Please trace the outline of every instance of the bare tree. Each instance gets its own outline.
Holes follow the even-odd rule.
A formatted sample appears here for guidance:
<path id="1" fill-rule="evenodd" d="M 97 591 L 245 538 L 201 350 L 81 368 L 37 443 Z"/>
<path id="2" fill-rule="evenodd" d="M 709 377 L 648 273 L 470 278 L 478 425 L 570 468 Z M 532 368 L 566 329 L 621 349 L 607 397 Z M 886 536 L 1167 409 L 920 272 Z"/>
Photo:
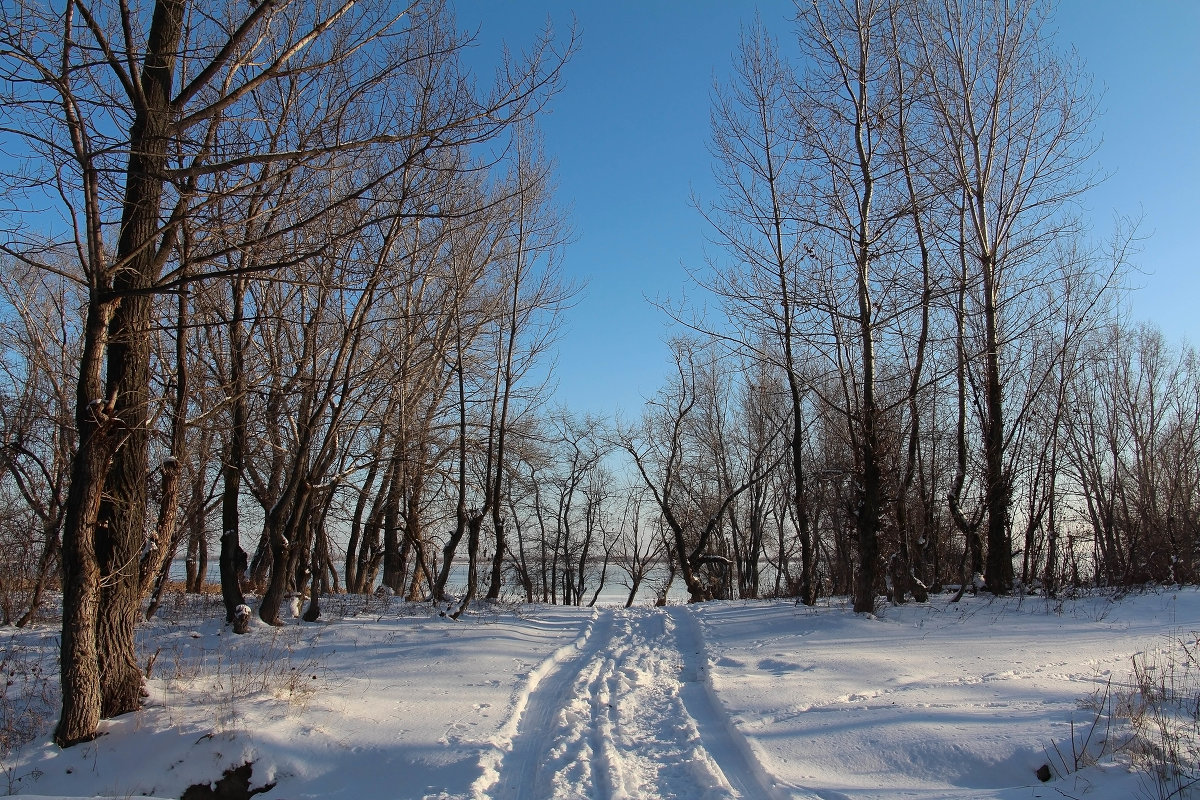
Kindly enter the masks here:
<path id="1" fill-rule="evenodd" d="M 801 552 L 800 597 L 808 605 L 815 601 L 814 551 L 805 490 L 804 438 L 806 377 L 800 365 L 800 320 L 810 313 L 801 289 L 808 252 L 804 242 L 811 229 L 800 221 L 799 209 L 803 152 L 790 99 L 797 79 L 760 19 L 748 31 L 743 31 L 732 85 L 715 90 L 712 118 L 712 146 L 723 197 L 703 213 L 713 227 L 717 243 L 735 259 L 734 271 L 714 270 L 712 277 L 701 281 L 724 301 L 725 313 L 747 337 L 738 343 L 761 358 L 775 360 L 778 352 L 791 406 L 793 431 L 790 442 L 794 488 L 792 494 Z M 754 346 L 765 339 L 770 348 Z"/>
<path id="2" fill-rule="evenodd" d="M 508 257 L 501 261 L 501 281 L 508 294 L 497 322 L 494 388 L 490 408 L 484 494 L 489 494 L 494 540 L 488 599 L 498 599 L 502 585 L 502 568 L 507 548 L 502 498 L 508 467 L 506 461 L 510 422 L 519 410 L 515 404 L 525 398 L 527 410 L 532 398 L 536 398 L 538 386 L 532 387 L 533 397 L 519 398 L 518 384 L 554 340 L 562 310 L 571 302 L 575 289 L 563 283 L 557 270 L 557 255 L 567 234 L 559 212 L 551 205 L 553 200 L 550 167 L 530 124 L 514 131 L 514 162 L 507 182 L 513 186 Z"/>
<path id="3" fill-rule="evenodd" d="M 1200 518 L 1200 484 L 1196 457 L 1200 434 L 1200 382 L 1195 351 L 1190 347 L 1170 347 L 1159 330 L 1147 325 L 1129 326 L 1114 324 L 1091 340 L 1081 353 L 1082 375 L 1071 384 L 1065 424 L 1065 470 L 1072 478 L 1078 517 L 1089 531 L 1093 556 L 1092 579 L 1099 585 L 1122 586 L 1153 582 L 1194 582 L 1197 575 L 1196 544 Z"/>
<path id="4" fill-rule="evenodd" d="M 791 399 L 793 424 L 791 473 L 796 487 L 795 515 L 801 544 L 801 595 L 809 603 L 815 598 L 815 538 L 805 494 L 804 434 L 805 393 L 846 415 L 847 445 L 853 453 L 858 494 L 854 514 L 859 580 L 855 593 L 858 610 L 872 610 L 880 573 L 880 534 L 891 511 L 897 443 L 880 429 L 895 407 L 906 407 L 909 458 L 899 479 L 905 494 L 912 487 L 919 430 L 917 395 L 922 389 L 934 279 L 926 231 L 930 182 L 920 148 L 912 143 L 920 79 L 910 62 L 901 3 L 882 0 L 865 3 L 828 2 L 797 6 L 798 41 L 807 69 L 797 76 L 759 22 L 743 39 L 732 86 L 718 91 L 714 105 L 714 151 L 725 196 L 706 213 L 734 266 L 716 271 L 705 284 L 721 298 L 735 329 L 753 331 L 738 346 L 781 367 Z M 903 534 L 896 559 L 909 563 L 908 536 Z M 822 371 L 841 376 L 835 385 L 818 378 Z M 921 281 L 908 278 L 915 259 Z M 798 352 L 806 355 L 804 375 L 798 367 Z"/>
<path id="5" fill-rule="evenodd" d="M 909 198 L 902 188 L 903 170 L 898 166 L 895 127 L 888 124 L 903 107 L 902 86 L 894 72 L 897 66 L 890 4 L 884 0 L 868 3 L 832 3 L 799 10 L 800 44 L 812 62 L 798 96 L 804 140 L 816 155 L 806 183 L 814 202 L 808 218 L 830 236 L 819 255 L 835 273 L 847 269 L 853 300 L 844 305 L 831 290 L 829 312 L 834 332 L 842 330 L 841 320 L 854 325 L 855 352 L 846 351 L 847 342 L 836 347 L 860 374 L 845 384 L 842 394 L 848 401 L 859 494 L 855 515 L 858 534 L 858 576 L 854 593 L 855 611 L 873 612 L 880 565 L 879 538 L 884 519 L 886 446 L 880 429 L 882 412 L 878 389 L 877 343 L 891 316 L 893 323 L 903 308 L 892 273 L 881 272 L 904 246 L 897 230 L 908 219 Z M 832 290 L 839 278 L 830 277 Z"/>
<path id="6" fill-rule="evenodd" d="M 4 485 L 7 504 L 3 532 L 6 560 L 0 579 L 4 622 L 28 625 L 38 610 L 44 590 L 55 582 L 59 568 L 59 555 L 70 464 L 75 445 L 69 374 L 78 357 L 79 319 L 73 309 L 78 301 L 76 286 L 61 277 L 40 273 L 10 260 L 0 278 L 0 297 L 11 315 L 0 322 L 0 341 L 4 342 L 0 363 L 3 386 L 0 391 L 0 484 Z M 25 611 L 17 611 L 18 586 L 30 586 L 27 597 L 20 598 Z"/>
<path id="7" fill-rule="evenodd" d="M 652 524 L 643 516 L 647 498 L 645 491 L 632 487 L 625 492 L 625 503 L 618 529 L 615 560 L 617 567 L 625 573 L 624 584 L 628 591 L 625 607 L 632 606 L 641 587 L 654 570 L 661 568 L 667 555 L 662 537 L 652 530 Z"/>
<path id="8" fill-rule="evenodd" d="M 1006 469 L 1005 453 L 1012 433 L 1005 416 L 1006 392 L 1002 376 L 1006 347 L 1017 332 L 1005 319 L 1032 273 L 1047 269 L 1038 254 L 1057 238 L 1074 235 L 1074 222 L 1063 214 L 1064 207 L 1088 187 L 1091 178 L 1082 167 L 1092 148 L 1089 138 L 1095 108 L 1082 72 L 1054 52 L 1046 31 L 1047 5 L 1041 0 L 1022 0 L 1002 4 L 937 0 L 912 17 L 923 68 L 928 76 L 928 104 L 939 139 L 934 154 L 953 182 L 947 201 L 958 204 L 963 214 L 966 277 L 979 291 L 982 349 L 970 355 L 972 364 L 980 362 L 985 412 L 983 423 L 984 501 L 987 517 L 987 587 L 996 594 L 1008 593 L 1013 585 L 1011 530 L 1012 476 Z"/>
<path id="9" fill-rule="evenodd" d="M 698 343 L 684 338 L 671 341 L 677 374 L 655 399 L 648 402 L 640 424 L 617 431 L 617 444 L 630 456 L 646 488 L 654 500 L 669 532 L 668 546 L 693 602 L 709 600 L 725 591 L 717 585 L 727 582 L 729 558 L 713 549 L 722 547 L 720 527 L 734 501 L 779 463 L 764 464 L 757 457 L 736 486 L 718 480 L 711 456 L 712 448 L 699 424 L 708 385 L 702 385 L 703 359 L 711 357 Z"/>

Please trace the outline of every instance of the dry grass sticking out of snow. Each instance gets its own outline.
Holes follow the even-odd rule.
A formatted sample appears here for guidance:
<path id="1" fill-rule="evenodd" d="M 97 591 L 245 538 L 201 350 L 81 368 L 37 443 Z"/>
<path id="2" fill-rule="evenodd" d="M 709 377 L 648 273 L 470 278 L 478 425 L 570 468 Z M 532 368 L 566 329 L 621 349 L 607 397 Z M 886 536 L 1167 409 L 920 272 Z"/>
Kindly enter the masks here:
<path id="1" fill-rule="evenodd" d="M 10 791 L 14 776 L 11 760 L 27 742 L 39 736 L 52 725 L 61 700 L 56 672 L 56 664 L 46 653 L 57 644 L 57 639 L 43 635 L 41 643 L 32 641 L 28 634 L 16 630 L 4 632 L 0 649 L 0 776 L 0 788 L 9 787 Z"/>
<path id="2" fill-rule="evenodd" d="M 1091 716 L 1076 726 L 1073 720 L 1071 734 L 1065 742 L 1054 742 L 1052 762 L 1058 775 L 1070 775 L 1107 760 L 1121 760 L 1144 772 L 1145 797 L 1160 800 L 1193 796 L 1200 785 L 1200 639 L 1193 633 L 1166 638 L 1159 645 L 1133 655 L 1131 672 L 1122 679 L 1111 678 L 1080 704 Z"/>

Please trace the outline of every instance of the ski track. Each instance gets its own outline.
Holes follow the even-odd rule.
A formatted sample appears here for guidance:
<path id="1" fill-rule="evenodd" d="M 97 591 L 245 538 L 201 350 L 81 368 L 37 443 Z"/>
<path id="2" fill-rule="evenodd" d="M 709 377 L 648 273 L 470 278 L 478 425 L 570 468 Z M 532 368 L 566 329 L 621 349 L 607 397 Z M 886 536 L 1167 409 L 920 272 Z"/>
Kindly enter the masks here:
<path id="1" fill-rule="evenodd" d="M 597 800 L 669 800 L 732 800 L 791 797 L 777 790 L 719 704 L 708 681 L 707 662 L 701 628 L 688 609 L 607 609 L 599 613 L 572 655 L 563 658 L 535 684 L 514 725 L 515 733 L 499 764 L 497 780 L 476 795 L 497 800 L 574 800 L 581 797 Z"/>

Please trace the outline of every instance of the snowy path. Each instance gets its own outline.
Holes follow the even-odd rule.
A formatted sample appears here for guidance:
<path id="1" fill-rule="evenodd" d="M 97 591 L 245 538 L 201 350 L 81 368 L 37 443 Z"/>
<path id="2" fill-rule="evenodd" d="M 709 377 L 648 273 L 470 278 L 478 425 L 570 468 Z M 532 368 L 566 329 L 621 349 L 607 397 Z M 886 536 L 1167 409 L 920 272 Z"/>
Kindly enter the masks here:
<path id="1" fill-rule="evenodd" d="M 707 681 L 707 664 L 700 627 L 686 609 L 608 609 L 600 613 L 576 651 L 535 685 L 522 714 L 511 747 L 500 764 L 498 782 L 485 793 L 496 800 L 588 798 L 619 800 L 626 798 L 771 798 L 779 795 L 717 703 Z"/>
<path id="2" fill-rule="evenodd" d="M 185 608 L 146 625 L 138 634 L 161 654 L 146 709 L 102 723 L 103 737 L 64 752 L 50 741 L 51 713 L 42 736 L 0 761 L 0 792 L 28 792 L 27 797 L 179 798 L 190 785 L 214 781 L 228 768 L 252 762 L 254 787 L 276 783 L 263 797 L 293 800 L 592 800 L 684 798 L 705 800 L 1122 800 L 1165 795 L 1125 754 L 1073 773 L 1065 761 L 1093 730 L 1098 692 L 1126 685 L 1133 656 L 1182 659 L 1200 640 L 1200 590 L 1179 589 L 1132 594 L 1117 603 L 1102 595 L 1050 603 L 1039 598 L 970 598 L 882 608 L 876 616 L 854 615 L 841 598 L 810 609 L 787 601 L 752 601 L 635 609 L 524 606 L 512 611 L 484 608 L 453 622 L 426 606 L 365 607 L 364 599 L 348 599 L 347 613 L 315 625 L 295 623 L 279 630 L 259 624 L 248 637 L 230 637 L 212 608 Z M 8 634 L 0 649 L 53 675 L 59 631 L 45 625 Z M 1054 780 L 1042 784 L 1036 771 L 1049 764 Z"/>

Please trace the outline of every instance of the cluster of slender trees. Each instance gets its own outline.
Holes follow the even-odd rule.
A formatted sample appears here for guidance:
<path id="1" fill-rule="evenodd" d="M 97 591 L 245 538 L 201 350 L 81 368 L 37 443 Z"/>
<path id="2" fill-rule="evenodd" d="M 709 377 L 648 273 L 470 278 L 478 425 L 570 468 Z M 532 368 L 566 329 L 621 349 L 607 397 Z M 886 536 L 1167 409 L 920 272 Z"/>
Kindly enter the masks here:
<path id="1" fill-rule="evenodd" d="M 919 598 L 948 579 L 1001 594 L 1037 584 L 1053 592 L 1065 574 L 1080 580 L 1170 579 L 1188 570 L 1195 557 L 1186 489 L 1166 490 L 1161 481 L 1193 481 L 1194 469 L 1169 474 L 1138 465 L 1137 451 L 1160 435 L 1189 452 L 1195 389 L 1187 351 L 1174 371 L 1160 362 L 1155 380 L 1142 374 L 1152 334 L 1121 329 L 1114 314 L 1134 232 L 1121 228 L 1105 247 L 1090 247 L 1077 201 L 1095 180 L 1087 164 L 1093 148 L 1094 100 L 1081 68 L 1057 47 L 1048 31 L 1048 4 L 1032 0 L 1003 3 L 965 0 L 798 3 L 793 38 L 781 43 L 760 20 L 745 30 L 729 81 L 714 90 L 712 149 L 719 194 L 700 205 L 711 230 L 715 255 L 693 275 L 722 309 L 715 319 L 674 307 L 675 316 L 748 368 L 746 387 L 777 386 L 787 413 L 773 418 L 789 448 L 789 475 L 772 519 L 788 517 L 798 543 L 797 590 L 808 603 L 823 590 L 852 594 L 856 611 L 871 611 L 880 592 Z M 733 514 L 735 492 L 752 492 L 758 477 L 747 465 L 778 461 L 750 450 L 736 479 L 716 479 L 708 507 Z M 1123 413 L 1130 398 L 1079 399 L 1083 386 L 1102 393 L 1144 392 L 1156 396 L 1154 421 Z M 1149 546 L 1150 530 L 1163 523 L 1177 535 L 1169 549 Z M 647 482 L 676 480 L 670 451 Z M 697 412 L 676 404 L 674 419 Z M 691 393 L 690 363 L 682 385 Z M 708 547 L 704 528 L 693 536 Z"/>
<path id="2" fill-rule="evenodd" d="M 569 232 L 536 127 L 576 42 L 544 33 L 525 54 L 506 56 L 487 85 L 465 65 L 466 38 L 443 3 L 268 2 L 218 9 L 184 0 L 157 0 L 147 6 L 66 0 L 2 4 L 0 136 L 21 157 L 2 169 L 5 226 L 0 273 L 0 609 L 5 623 L 28 624 L 49 589 L 62 590 L 62 715 L 54 738 L 64 746 L 94 737 L 99 719 L 137 709 L 143 689 L 132 636 L 139 617 L 153 614 L 172 576 L 201 592 L 216 568 L 227 620 L 240 629 L 253 591 L 262 620 L 279 625 L 285 596 L 302 597 L 311 622 L 328 592 L 389 592 L 461 614 L 478 595 L 586 605 L 617 584 L 630 604 L 644 588 L 663 602 L 676 580 L 691 599 L 848 594 L 859 612 L 945 588 L 1057 592 L 1063 585 L 1195 580 L 1200 511 L 1200 378 L 1195 352 L 1115 316 L 1132 231 L 1118 231 L 1106 248 L 1090 248 L 1074 203 L 1087 188 L 1094 106 L 1081 72 L 1054 47 L 1040 0 L 829 0 L 798 4 L 792 39 L 777 40 L 760 20 L 745 29 L 729 81 L 713 90 L 712 153 L 719 194 L 699 204 L 712 232 L 713 258 L 692 276 L 716 301 L 716 317 L 668 308 L 689 332 L 671 341 L 675 369 L 636 421 L 582 417 L 547 405 L 553 338 L 577 290 L 558 270 Z"/>
<path id="3" fill-rule="evenodd" d="M 669 311 L 695 333 L 676 345 L 678 375 L 647 419 L 633 454 L 690 563 L 681 564 L 692 598 L 757 594 L 762 558 L 777 582 L 810 603 L 822 592 L 852 595 L 856 611 L 870 611 L 882 594 L 899 603 L 949 585 L 1006 594 L 1019 588 L 1054 593 L 1064 585 L 1194 581 L 1197 553 L 1200 394 L 1195 350 L 1169 345 L 1153 327 L 1124 324 L 1118 313 L 1137 228 L 1123 222 L 1104 245 L 1089 245 L 1077 201 L 1092 184 L 1094 101 L 1083 72 L 1050 38 L 1047 3 L 956 0 L 798 3 L 793 38 L 780 42 L 760 20 L 744 31 L 730 79 L 713 92 L 712 149 L 719 194 L 700 205 L 711 230 L 714 255 L 693 277 L 721 309 L 714 318 L 675 307 Z"/>

